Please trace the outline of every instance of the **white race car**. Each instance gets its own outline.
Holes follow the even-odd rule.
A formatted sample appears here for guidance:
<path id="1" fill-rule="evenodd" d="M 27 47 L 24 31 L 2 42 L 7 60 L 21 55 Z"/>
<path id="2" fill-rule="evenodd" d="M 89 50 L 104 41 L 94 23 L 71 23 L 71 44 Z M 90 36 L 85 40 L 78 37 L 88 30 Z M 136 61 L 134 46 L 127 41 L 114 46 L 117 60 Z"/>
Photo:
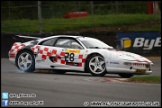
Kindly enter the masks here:
<path id="1" fill-rule="evenodd" d="M 34 69 L 50 69 L 55 71 L 58 73 L 62 74 L 66 72 L 70 72 L 74 71 L 75 72 L 79 71 L 80 72 L 88 72 L 92 74 L 94 76 L 103 76 L 107 73 L 115 74 L 119 74 L 121 77 L 128 78 L 138 74 L 139 75 L 151 74 L 152 72 L 151 67 L 153 64 L 151 61 L 146 58 L 136 54 L 128 52 L 115 50 L 114 48 L 97 39 L 88 37 L 77 36 L 61 35 L 56 35 L 58 36 L 54 36 L 43 38 L 41 38 L 23 43 L 19 42 L 15 42 L 9 52 L 9 60 L 13 63 L 21 70 L 27 72 L 32 72 L 36 70 Z"/>

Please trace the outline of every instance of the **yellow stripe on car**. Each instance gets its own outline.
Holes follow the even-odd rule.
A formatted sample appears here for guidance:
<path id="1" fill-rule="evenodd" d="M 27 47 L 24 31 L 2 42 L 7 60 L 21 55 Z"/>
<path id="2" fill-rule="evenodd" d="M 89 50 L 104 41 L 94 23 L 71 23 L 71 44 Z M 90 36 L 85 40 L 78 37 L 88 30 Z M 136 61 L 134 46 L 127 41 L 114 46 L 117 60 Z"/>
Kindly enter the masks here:
<path id="1" fill-rule="evenodd" d="M 75 54 L 80 53 L 80 50 L 76 49 L 75 49 L 67 49 L 66 52 L 71 53 L 77 53 Z"/>

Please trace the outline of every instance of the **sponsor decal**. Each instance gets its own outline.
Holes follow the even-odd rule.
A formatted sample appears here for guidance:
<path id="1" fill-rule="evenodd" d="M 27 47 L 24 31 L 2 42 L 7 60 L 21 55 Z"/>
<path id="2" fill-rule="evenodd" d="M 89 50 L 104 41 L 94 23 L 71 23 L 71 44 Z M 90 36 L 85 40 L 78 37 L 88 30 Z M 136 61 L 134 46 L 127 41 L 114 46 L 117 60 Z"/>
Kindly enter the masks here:
<path id="1" fill-rule="evenodd" d="M 67 49 L 66 52 L 69 53 L 73 53 L 77 54 L 80 53 L 80 50 L 76 49 Z"/>
<path id="2" fill-rule="evenodd" d="M 116 62 L 110 61 L 110 64 L 119 64 L 119 62 Z"/>
<path id="3" fill-rule="evenodd" d="M 75 66 L 81 67 L 82 65 L 82 63 L 70 62 L 66 62 L 66 65 Z"/>

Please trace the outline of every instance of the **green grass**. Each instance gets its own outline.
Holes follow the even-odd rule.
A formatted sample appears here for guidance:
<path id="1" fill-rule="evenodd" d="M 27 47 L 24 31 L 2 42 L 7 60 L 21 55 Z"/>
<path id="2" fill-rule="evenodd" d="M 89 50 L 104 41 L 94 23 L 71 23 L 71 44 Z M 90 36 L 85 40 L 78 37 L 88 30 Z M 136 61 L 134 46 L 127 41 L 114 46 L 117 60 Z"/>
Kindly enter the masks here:
<path id="1" fill-rule="evenodd" d="M 151 83 L 161 83 L 161 77 L 159 76 L 141 76 L 137 77 L 133 77 L 129 79 L 129 81 L 134 82 L 138 82 Z"/>
<path id="2" fill-rule="evenodd" d="M 61 31 L 72 30 L 76 30 L 84 28 L 101 27 L 110 27 L 124 25 L 130 25 L 142 23 L 144 22 L 155 21 L 155 19 L 154 15 L 140 14 L 121 14 L 117 15 L 115 14 L 111 14 L 109 15 L 96 15 L 80 18 L 73 19 L 57 18 L 46 19 L 42 19 L 43 25 L 43 32 L 50 32 Z M 2 20 L 1 23 L 1 31 L 4 32 L 26 32 L 39 32 L 39 21 L 37 20 L 21 19 L 23 20 Z M 146 28 L 148 29 L 142 28 L 141 29 L 148 31 L 146 30 L 152 30 L 157 31 L 161 30 L 161 26 L 155 27 L 156 28 L 152 27 L 154 25 L 149 25 L 151 26 Z M 161 17 L 157 17 L 156 20 L 157 21 L 161 21 Z M 135 31 L 139 29 L 138 28 L 136 29 L 129 29 L 131 32 L 131 30 Z M 139 30 L 140 31 L 140 27 Z"/>
<path id="3" fill-rule="evenodd" d="M 143 28 L 139 27 L 140 28 L 130 29 L 133 31 L 161 31 L 161 26 L 157 26 L 156 24 L 156 26 L 152 25 L 151 27 L 147 27 Z"/>

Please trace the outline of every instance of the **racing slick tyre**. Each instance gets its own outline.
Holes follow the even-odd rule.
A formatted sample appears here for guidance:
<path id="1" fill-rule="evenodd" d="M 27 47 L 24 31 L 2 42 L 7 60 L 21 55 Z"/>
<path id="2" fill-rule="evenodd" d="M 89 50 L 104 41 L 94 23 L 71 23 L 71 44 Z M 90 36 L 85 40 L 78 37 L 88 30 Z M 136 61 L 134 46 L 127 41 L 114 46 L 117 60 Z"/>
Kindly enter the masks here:
<path id="1" fill-rule="evenodd" d="M 25 51 L 22 51 L 17 55 L 16 60 L 16 66 L 21 70 L 25 72 L 33 72 L 35 69 L 35 61 L 34 56 L 30 51 L 26 50 L 23 50 Z"/>
<path id="2" fill-rule="evenodd" d="M 119 76 L 123 78 L 129 78 L 133 76 L 133 74 L 125 73 L 120 73 Z"/>
<path id="3" fill-rule="evenodd" d="M 90 56 L 87 60 L 86 67 L 86 71 L 90 72 L 92 74 L 90 75 L 97 76 L 103 76 L 107 73 L 106 70 L 104 58 L 100 55 L 94 55 Z"/>

